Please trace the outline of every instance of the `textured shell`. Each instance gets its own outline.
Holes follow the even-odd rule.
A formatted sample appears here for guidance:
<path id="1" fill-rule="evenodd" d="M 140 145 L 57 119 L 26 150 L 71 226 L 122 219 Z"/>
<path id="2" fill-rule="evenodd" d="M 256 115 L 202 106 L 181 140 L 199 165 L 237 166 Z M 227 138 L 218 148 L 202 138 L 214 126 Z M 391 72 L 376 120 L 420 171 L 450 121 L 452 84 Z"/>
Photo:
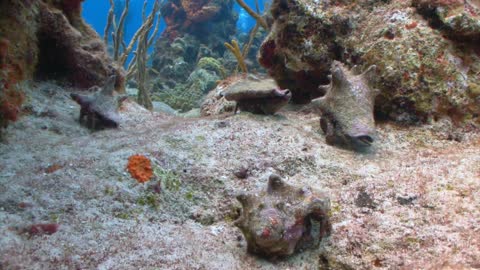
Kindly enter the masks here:
<path id="1" fill-rule="evenodd" d="M 96 93 L 94 101 L 92 105 L 92 110 L 99 114 L 101 116 L 107 119 L 112 119 L 110 120 L 118 121 L 120 117 L 119 116 L 117 112 L 118 104 L 118 102 L 116 98 L 111 96 L 107 96 L 100 92 Z"/>
<path id="2" fill-rule="evenodd" d="M 257 81 L 250 79 L 246 79 L 238 82 L 232 85 L 223 92 L 225 98 L 230 101 L 235 101 L 249 99 L 253 99 L 273 97 L 276 95 L 273 90 L 278 88 L 277 84 L 275 83 L 273 79 L 266 79 Z"/>
<path id="3" fill-rule="evenodd" d="M 255 193 L 239 193 L 237 198 L 242 205 L 242 211 L 240 216 L 234 223 L 242 232 L 247 242 L 247 251 L 270 258 L 287 256 L 305 248 L 318 246 L 323 237 L 329 235 L 331 231 L 331 226 L 328 214 L 330 210 L 330 201 L 326 193 L 305 186 L 299 187 L 287 184 L 278 175 L 272 174 L 269 178 L 267 188 Z M 312 220 L 317 221 L 313 226 Z"/>

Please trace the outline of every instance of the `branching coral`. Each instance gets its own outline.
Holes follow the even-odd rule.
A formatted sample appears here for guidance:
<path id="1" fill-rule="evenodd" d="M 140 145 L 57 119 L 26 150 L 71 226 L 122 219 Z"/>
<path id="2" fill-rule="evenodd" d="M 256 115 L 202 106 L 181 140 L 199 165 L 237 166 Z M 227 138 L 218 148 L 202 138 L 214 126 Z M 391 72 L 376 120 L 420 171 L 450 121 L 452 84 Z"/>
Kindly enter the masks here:
<path id="1" fill-rule="evenodd" d="M 255 36 L 261 27 L 268 31 L 269 27 L 267 23 L 260 13 L 259 8 L 258 0 L 255 0 L 255 3 L 257 12 L 255 12 L 242 0 L 237 0 L 238 4 L 257 21 L 255 25 L 251 30 L 249 34 L 249 37 L 248 42 L 245 43 L 243 47 L 242 54 L 243 59 L 247 58 L 251 47 L 255 38 Z M 239 65 L 241 68 L 240 63 L 239 61 Z M 238 67 L 237 65 L 237 69 L 238 71 Z"/>
<path id="2" fill-rule="evenodd" d="M 233 53 L 236 58 L 243 73 L 247 74 L 248 72 L 247 67 L 245 63 L 244 56 L 243 56 L 238 44 L 239 43 L 235 40 L 232 40 L 231 44 L 230 44 L 227 42 L 224 43 L 225 47 L 226 47 Z"/>
<path id="3" fill-rule="evenodd" d="M 146 10 L 146 5 L 147 1 L 144 2 L 143 9 L 143 16 L 144 18 L 143 23 L 133 36 L 128 45 L 123 43 L 125 19 L 129 11 L 129 0 L 125 1 L 125 7 L 119 20 L 118 26 L 116 23 L 116 19 L 114 14 L 110 15 L 113 11 L 114 5 L 112 1 L 110 1 L 110 5 L 111 5 L 106 27 L 105 28 L 105 32 L 107 35 L 110 31 L 110 29 L 113 25 L 112 37 L 113 41 L 114 60 L 118 62 L 122 67 L 127 61 L 128 55 L 131 53 L 137 42 L 139 44 L 143 42 L 142 39 L 146 39 L 149 48 L 153 43 L 153 39 L 158 32 L 160 20 L 158 20 L 161 0 L 156 0 L 151 13 L 147 17 L 145 16 Z M 128 69 L 129 71 L 136 61 L 136 57 L 134 57 L 128 65 Z M 157 24 L 151 36 L 148 35 L 152 29 L 154 24 L 155 18 L 157 18 Z M 132 75 L 132 71 L 127 73 Z M 123 51 L 119 51 L 122 47 Z"/>
<path id="4" fill-rule="evenodd" d="M 136 154 L 138 155 L 133 155 L 129 157 L 128 162 L 127 168 L 132 177 L 136 179 L 138 182 L 143 183 L 149 181 L 152 177 L 153 175 L 153 171 L 152 166 L 150 160 L 146 157 L 142 155 Z"/>
<path id="5" fill-rule="evenodd" d="M 269 29 L 267 22 L 263 19 L 261 15 L 255 12 L 242 0 L 237 0 L 237 3 L 248 13 L 256 20 L 258 24 L 260 24 L 263 28 L 268 29 Z"/>
<path id="6" fill-rule="evenodd" d="M 124 32 L 125 20 L 129 10 L 129 0 L 126 0 L 124 9 L 117 25 L 113 10 L 114 10 L 114 5 L 113 1 L 109 1 L 111 6 L 109 13 L 105 30 L 105 41 L 108 41 L 108 33 L 113 25 L 112 39 L 113 41 L 113 58 L 119 65 L 124 66 L 126 63 L 128 57 L 136 43 L 137 49 L 133 58 L 128 65 L 127 72 L 127 79 L 135 75 L 137 80 L 139 90 L 138 99 L 138 103 L 150 110 L 153 108 L 150 96 L 150 92 L 146 85 L 146 75 L 147 69 L 146 65 L 148 48 L 152 46 L 155 37 L 158 32 L 160 21 L 158 13 L 160 6 L 160 1 L 156 0 L 150 15 L 146 16 L 147 1 L 144 1 L 143 9 L 142 13 L 143 23 L 134 35 L 128 45 L 124 43 Z M 157 22 L 154 30 L 151 36 L 149 38 L 149 34 L 153 27 L 157 16 Z M 120 51 L 122 47 L 124 51 Z"/>

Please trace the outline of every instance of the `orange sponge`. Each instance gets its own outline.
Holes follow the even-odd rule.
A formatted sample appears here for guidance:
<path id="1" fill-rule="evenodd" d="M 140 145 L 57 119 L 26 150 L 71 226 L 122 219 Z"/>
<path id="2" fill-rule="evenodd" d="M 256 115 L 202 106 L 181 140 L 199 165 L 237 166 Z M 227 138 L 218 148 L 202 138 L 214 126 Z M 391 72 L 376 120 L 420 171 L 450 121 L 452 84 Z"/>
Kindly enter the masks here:
<path id="1" fill-rule="evenodd" d="M 150 160 L 146 157 L 142 155 L 133 155 L 129 157 L 128 162 L 127 168 L 133 178 L 135 178 L 138 182 L 143 183 L 148 181 L 152 178 L 153 174 L 153 172 Z"/>

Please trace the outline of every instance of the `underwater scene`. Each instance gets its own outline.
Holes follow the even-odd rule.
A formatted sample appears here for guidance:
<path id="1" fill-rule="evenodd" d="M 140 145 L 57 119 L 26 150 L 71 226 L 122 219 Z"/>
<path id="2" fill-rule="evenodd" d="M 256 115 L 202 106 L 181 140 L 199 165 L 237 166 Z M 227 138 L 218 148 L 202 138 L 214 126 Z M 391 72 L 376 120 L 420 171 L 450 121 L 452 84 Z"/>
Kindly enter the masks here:
<path id="1" fill-rule="evenodd" d="M 480 0 L 99 0 L 0 0 L 0 270 L 28 269 L 315 269 L 319 270 L 410 269 L 452 270 L 480 269 Z"/>

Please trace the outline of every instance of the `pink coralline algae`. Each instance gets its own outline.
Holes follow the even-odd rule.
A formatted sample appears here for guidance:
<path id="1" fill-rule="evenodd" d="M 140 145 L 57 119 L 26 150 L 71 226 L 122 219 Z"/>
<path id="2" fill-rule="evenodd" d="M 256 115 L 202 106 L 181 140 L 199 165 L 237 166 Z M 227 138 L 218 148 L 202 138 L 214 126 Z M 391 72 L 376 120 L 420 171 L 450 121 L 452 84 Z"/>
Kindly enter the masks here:
<path id="1" fill-rule="evenodd" d="M 47 224 L 37 224 L 31 225 L 25 229 L 25 233 L 29 234 L 30 235 L 38 235 L 36 236 L 43 235 L 51 235 L 57 232 L 60 226 L 59 224 L 55 223 L 49 223 Z"/>

